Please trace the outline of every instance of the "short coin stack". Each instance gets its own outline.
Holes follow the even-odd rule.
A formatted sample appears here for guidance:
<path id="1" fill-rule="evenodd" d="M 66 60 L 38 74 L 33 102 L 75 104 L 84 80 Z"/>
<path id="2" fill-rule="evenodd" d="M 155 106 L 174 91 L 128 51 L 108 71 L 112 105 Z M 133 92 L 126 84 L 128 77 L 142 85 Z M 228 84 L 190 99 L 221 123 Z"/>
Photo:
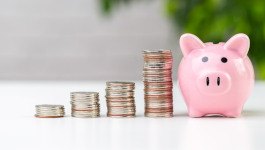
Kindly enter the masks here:
<path id="1" fill-rule="evenodd" d="M 144 94 L 145 104 L 145 116 L 150 117 L 172 117 L 173 115 L 173 101 L 172 86 L 173 88 L 172 79 L 172 54 L 170 50 L 162 50 L 152 51 L 147 50 L 143 51 L 144 62 L 143 75 L 144 88 L 145 96 Z"/>
<path id="2" fill-rule="evenodd" d="M 65 113 L 64 110 L 64 106 L 62 105 L 54 105 L 44 104 L 42 105 L 37 105 L 35 106 L 36 112 L 35 117 L 42 118 L 56 118 L 63 117 Z"/>
<path id="3" fill-rule="evenodd" d="M 110 117 L 134 117 L 135 115 L 135 110 L 136 112 L 135 106 L 134 95 L 135 83 L 131 82 L 121 82 L 115 81 L 113 82 L 107 82 L 106 85 L 106 92 L 107 110 L 108 108 L 107 116 Z"/>
<path id="4" fill-rule="evenodd" d="M 78 117 L 82 118 L 91 117 L 99 117 L 100 115 L 100 110 L 99 97 L 99 93 L 97 92 L 71 92 L 71 102 L 70 102 L 72 106 L 72 114 L 71 112 L 72 117 Z"/>

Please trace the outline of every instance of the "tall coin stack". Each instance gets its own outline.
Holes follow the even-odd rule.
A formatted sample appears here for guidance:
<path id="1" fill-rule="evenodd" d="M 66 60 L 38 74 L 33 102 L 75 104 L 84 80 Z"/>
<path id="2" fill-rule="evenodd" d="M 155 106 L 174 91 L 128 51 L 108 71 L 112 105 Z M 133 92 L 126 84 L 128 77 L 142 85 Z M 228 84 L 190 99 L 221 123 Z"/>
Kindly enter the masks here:
<path id="1" fill-rule="evenodd" d="M 134 95 L 135 83 L 131 82 L 119 82 L 116 81 L 112 82 L 107 82 L 106 85 L 106 92 L 107 110 L 108 108 L 107 116 L 110 117 L 134 117 L 135 115 L 136 110 L 135 106 Z"/>
<path id="2" fill-rule="evenodd" d="M 90 117 L 99 117 L 100 115 L 100 110 L 99 97 L 99 93 L 97 92 L 71 92 L 71 103 L 70 101 L 72 108 L 72 114 L 71 112 L 72 117 L 78 117 L 83 118 Z"/>
<path id="3" fill-rule="evenodd" d="M 36 110 L 36 112 L 35 117 L 42 118 L 56 118 L 63 117 L 65 114 L 64 110 L 64 106 L 62 105 L 56 105 L 45 104 L 41 105 L 37 105 L 35 106 Z"/>
<path id="4" fill-rule="evenodd" d="M 145 116 L 150 117 L 172 117 L 173 115 L 173 97 L 172 90 L 173 86 L 172 79 L 172 54 L 170 50 L 161 50 L 153 51 L 145 50 L 144 52 L 143 50 L 144 63 L 143 74 L 144 90 L 145 96 L 144 94 L 145 104 Z"/>

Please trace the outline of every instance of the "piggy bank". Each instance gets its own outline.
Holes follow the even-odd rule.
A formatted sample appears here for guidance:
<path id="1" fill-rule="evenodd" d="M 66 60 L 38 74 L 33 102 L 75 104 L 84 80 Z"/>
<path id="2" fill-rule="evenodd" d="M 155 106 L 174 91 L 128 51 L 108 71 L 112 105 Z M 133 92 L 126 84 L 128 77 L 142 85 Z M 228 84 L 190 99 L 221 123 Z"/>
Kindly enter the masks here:
<path id="1" fill-rule="evenodd" d="M 226 42 L 221 42 L 217 44 L 214 44 L 210 42 L 204 43 L 196 36 L 192 34 L 185 34 L 180 37 L 180 47 L 183 54 L 183 57 L 179 66 L 178 74 L 179 86 L 188 109 L 188 113 L 190 117 L 201 117 L 211 115 L 220 115 L 226 117 L 236 117 L 240 116 L 243 106 L 250 94 L 254 84 L 254 73 L 252 63 L 247 55 L 250 45 L 250 41 L 247 35 L 241 33 L 233 36 Z"/>

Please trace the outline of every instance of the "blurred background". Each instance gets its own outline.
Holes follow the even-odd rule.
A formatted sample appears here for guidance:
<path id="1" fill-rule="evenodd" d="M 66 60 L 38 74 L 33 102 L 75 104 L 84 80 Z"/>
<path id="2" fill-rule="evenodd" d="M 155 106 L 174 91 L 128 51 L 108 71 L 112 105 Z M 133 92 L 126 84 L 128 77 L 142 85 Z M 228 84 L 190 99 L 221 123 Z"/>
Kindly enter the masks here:
<path id="1" fill-rule="evenodd" d="M 176 81 L 176 75 L 177 67 L 182 55 L 179 49 L 178 40 L 180 35 L 185 32 L 189 32 L 197 35 L 204 41 L 212 41 L 214 42 L 225 41 L 234 34 L 241 32 L 248 34 L 251 40 L 251 49 L 249 53 L 255 67 L 256 75 L 256 79 L 265 79 L 265 1 L 255 0 L 250 1 L 244 0 L 22 0 L 0 0 L 0 80 L 112 80 L 141 80 L 143 63 L 141 51 L 145 49 L 172 49 L 174 56 L 174 76 Z"/>

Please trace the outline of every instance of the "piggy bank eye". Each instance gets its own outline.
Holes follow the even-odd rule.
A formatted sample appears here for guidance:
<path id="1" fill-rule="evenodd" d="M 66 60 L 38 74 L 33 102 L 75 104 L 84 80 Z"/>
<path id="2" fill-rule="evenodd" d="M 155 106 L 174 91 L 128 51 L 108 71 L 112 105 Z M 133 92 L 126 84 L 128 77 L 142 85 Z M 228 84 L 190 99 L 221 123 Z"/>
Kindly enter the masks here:
<path id="1" fill-rule="evenodd" d="M 225 63 L 228 61 L 226 57 L 222 57 L 221 60 L 224 64 Z"/>
<path id="2" fill-rule="evenodd" d="M 202 59 L 202 62 L 207 62 L 208 61 L 208 57 L 204 56 Z"/>

